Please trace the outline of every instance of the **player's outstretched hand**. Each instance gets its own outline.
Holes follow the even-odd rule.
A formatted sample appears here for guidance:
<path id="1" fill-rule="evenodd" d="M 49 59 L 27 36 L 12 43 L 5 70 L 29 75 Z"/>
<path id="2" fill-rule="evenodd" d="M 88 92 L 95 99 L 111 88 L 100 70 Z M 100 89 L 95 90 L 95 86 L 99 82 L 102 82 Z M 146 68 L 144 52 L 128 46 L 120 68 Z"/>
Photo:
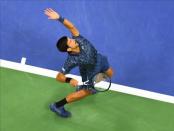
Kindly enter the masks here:
<path id="1" fill-rule="evenodd" d="M 44 10 L 44 14 L 49 17 L 48 18 L 48 19 L 55 20 L 59 19 L 60 16 L 59 13 L 50 8 L 48 8 Z"/>

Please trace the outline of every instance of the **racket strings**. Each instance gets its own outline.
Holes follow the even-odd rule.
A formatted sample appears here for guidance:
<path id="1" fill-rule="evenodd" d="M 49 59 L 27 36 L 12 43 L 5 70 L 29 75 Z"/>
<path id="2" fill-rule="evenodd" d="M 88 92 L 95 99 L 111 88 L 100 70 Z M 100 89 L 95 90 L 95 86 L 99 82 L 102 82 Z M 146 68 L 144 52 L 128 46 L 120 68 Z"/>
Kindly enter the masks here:
<path id="1" fill-rule="evenodd" d="M 100 73 L 96 75 L 94 79 L 95 84 L 96 83 L 100 83 L 99 82 L 103 81 L 109 77 L 107 75 L 103 73 Z"/>
<path id="2" fill-rule="evenodd" d="M 94 82 L 94 89 L 100 92 L 103 92 L 109 90 L 109 89 L 111 85 L 111 80 L 109 76 L 108 76 L 104 73 L 100 73 L 96 75 L 93 80 Z"/>

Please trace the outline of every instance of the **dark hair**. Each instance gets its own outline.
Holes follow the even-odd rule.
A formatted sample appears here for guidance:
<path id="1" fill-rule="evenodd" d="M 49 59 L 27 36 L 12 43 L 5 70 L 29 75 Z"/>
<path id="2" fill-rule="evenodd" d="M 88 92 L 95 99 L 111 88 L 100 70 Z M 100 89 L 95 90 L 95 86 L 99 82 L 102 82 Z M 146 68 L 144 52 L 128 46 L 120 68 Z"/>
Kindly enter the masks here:
<path id="1" fill-rule="evenodd" d="M 67 52 L 68 47 L 67 43 L 68 39 L 67 36 L 64 36 L 62 37 L 58 40 L 56 45 L 58 50 L 62 52 Z"/>

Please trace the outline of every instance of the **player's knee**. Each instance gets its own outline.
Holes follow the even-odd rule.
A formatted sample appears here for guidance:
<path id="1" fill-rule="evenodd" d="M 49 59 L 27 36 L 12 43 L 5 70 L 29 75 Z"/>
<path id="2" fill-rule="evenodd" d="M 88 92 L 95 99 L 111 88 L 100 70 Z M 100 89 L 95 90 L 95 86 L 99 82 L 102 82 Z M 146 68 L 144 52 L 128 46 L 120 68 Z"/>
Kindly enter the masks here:
<path id="1" fill-rule="evenodd" d="M 88 90 L 81 90 L 80 93 L 81 96 L 84 97 L 90 94 L 90 91 Z"/>
<path id="2" fill-rule="evenodd" d="M 90 93 L 90 91 L 86 90 L 81 90 L 75 93 L 71 96 L 73 100 L 74 99 L 78 99 L 88 96 Z"/>
<path id="3" fill-rule="evenodd" d="M 112 77 L 114 72 L 113 73 L 113 69 L 110 67 L 106 72 L 106 74 L 110 77 Z"/>

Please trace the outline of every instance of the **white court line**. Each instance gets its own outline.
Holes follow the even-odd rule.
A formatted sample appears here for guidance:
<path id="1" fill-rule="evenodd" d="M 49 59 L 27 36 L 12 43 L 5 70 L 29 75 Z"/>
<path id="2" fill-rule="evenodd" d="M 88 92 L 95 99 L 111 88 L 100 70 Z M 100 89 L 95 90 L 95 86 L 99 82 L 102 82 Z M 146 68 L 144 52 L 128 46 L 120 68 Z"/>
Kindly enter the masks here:
<path id="1" fill-rule="evenodd" d="M 24 57 L 22 57 L 21 62 L 22 65 L 25 65 L 26 63 L 26 58 Z"/>
<path id="2" fill-rule="evenodd" d="M 153 92 L 144 90 L 131 87 L 120 85 L 113 83 L 110 89 L 111 90 L 116 91 L 124 93 L 138 96 L 147 98 L 161 101 L 165 102 L 172 103 L 174 104 L 174 96 L 167 95 Z M 45 76 L 53 78 L 56 78 L 58 71 L 54 71 L 49 69 L 46 69 L 25 64 L 26 60 L 26 58 L 23 58 L 21 61 L 21 63 L 14 62 L 0 59 L 0 67 L 10 68 L 11 69 L 22 71 L 39 75 Z M 81 82 L 81 77 L 76 75 L 69 74 L 68 76 L 75 78 Z M 104 83 L 101 83 L 100 86 L 104 88 Z"/>

